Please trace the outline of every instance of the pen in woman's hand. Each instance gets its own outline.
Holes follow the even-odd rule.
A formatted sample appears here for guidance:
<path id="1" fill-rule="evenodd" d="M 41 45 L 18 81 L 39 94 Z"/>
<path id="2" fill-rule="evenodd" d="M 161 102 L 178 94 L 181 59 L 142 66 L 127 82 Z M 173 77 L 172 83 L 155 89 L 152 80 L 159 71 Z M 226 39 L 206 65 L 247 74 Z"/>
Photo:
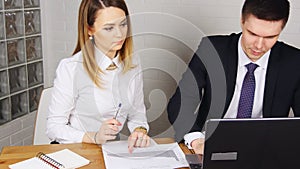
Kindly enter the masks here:
<path id="1" fill-rule="evenodd" d="M 122 104 L 120 103 L 119 103 L 117 111 L 114 117 L 112 118 L 115 119 L 116 119 L 118 114 L 119 114 L 120 109 Z"/>

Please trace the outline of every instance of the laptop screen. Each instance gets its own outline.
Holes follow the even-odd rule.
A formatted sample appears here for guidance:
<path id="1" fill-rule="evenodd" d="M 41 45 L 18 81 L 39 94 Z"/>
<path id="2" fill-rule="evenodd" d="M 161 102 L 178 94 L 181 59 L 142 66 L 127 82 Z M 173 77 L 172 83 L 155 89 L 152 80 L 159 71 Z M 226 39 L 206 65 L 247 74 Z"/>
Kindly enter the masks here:
<path id="1" fill-rule="evenodd" d="M 265 169 L 283 169 L 296 168 L 300 167 L 300 159 L 298 158 L 300 154 L 300 118 L 264 118 L 260 119 L 212 119 L 207 121 L 206 126 L 206 135 L 203 164 L 203 169 L 214 169 L 218 168 L 227 169 L 256 169 L 260 168 Z"/>

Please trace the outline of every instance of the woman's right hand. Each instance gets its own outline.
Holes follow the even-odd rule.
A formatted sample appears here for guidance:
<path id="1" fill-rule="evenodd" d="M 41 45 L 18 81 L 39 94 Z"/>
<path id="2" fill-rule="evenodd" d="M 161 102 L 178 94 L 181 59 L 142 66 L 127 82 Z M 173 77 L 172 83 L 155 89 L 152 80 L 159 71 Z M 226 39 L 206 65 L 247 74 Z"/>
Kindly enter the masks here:
<path id="1" fill-rule="evenodd" d="M 110 119 L 105 121 L 104 121 L 101 126 L 98 132 L 96 132 L 94 138 L 95 144 L 102 144 L 109 140 L 114 140 L 119 131 L 118 126 L 121 126 L 121 123 L 115 119 Z"/>
<path id="2" fill-rule="evenodd" d="M 100 128 L 97 132 L 89 132 L 85 133 L 85 134 L 83 138 L 83 142 L 99 144 L 102 144 L 109 140 L 111 140 L 115 139 L 119 131 L 118 126 L 121 126 L 121 123 L 115 119 L 110 119 L 103 122 Z"/>

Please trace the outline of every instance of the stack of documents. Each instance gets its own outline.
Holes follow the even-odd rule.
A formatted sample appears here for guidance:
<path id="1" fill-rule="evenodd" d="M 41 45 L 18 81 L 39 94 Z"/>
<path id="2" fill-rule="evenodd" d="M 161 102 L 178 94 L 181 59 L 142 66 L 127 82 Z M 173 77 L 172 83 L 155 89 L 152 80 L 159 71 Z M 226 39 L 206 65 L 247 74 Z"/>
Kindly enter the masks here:
<path id="1" fill-rule="evenodd" d="M 163 144 L 153 144 L 149 147 L 143 148 L 135 148 L 131 154 L 128 151 L 128 145 L 127 141 L 115 141 L 113 142 L 109 142 L 102 145 L 102 149 L 104 157 L 105 163 L 107 169 L 144 169 L 149 168 L 153 169 L 157 168 L 162 169 L 167 169 L 184 167 L 188 167 L 188 164 L 185 158 L 185 156 L 178 144 L 179 143 Z"/>

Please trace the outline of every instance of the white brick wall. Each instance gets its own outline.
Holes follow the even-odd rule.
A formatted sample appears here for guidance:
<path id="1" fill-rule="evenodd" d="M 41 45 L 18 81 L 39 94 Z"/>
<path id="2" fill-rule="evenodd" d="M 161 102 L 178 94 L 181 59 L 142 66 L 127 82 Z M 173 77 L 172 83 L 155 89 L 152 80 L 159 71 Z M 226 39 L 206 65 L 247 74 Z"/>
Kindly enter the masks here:
<path id="1" fill-rule="evenodd" d="M 126 0 L 130 11 L 132 15 L 132 20 L 136 51 L 140 54 L 145 72 L 144 76 L 146 103 L 149 121 L 153 122 L 151 133 L 155 136 L 168 136 L 172 135 L 172 129 L 168 129 L 168 124 L 166 116 L 163 112 L 167 103 L 168 99 L 174 91 L 176 84 L 185 68 L 185 63 L 188 62 L 194 50 L 197 46 L 200 40 L 201 36 L 215 34 L 226 34 L 240 31 L 240 11 L 243 1 L 239 0 L 228 0 L 224 1 L 220 0 Z M 77 11 L 81 0 L 41 0 L 43 49 L 44 59 L 44 68 L 45 88 L 52 85 L 58 61 L 65 57 L 70 56 L 75 46 L 75 42 L 77 37 Z M 32 142 L 31 131 L 33 131 L 34 115 L 28 115 L 5 125 L 1 126 L 0 135 L 0 146 L 8 145 L 29 144 Z M 300 9 L 300 2 L 296 0 L 290 0 L 292 9 L 290 19 L 285 30 L 283 32 L 280 39 L 299 48 L 300 46 Z"/>
<path id="2" fill-rule="evenodd" d="M 0 132 L 0 150 L 1 150 L 3 146 L 16 145 L 28 145 L 32 144 L 33 140 L 34 125 L 36 113 L 31 113 L 29 114 L 21 117 L 3 125 L 1 125 Z"/>
<path id="3" fill-rule="evenodd" d="M 77 20 L 79 4 L 82 0 L 53 0 L 49 1 L 41 0 L 41 8 L 42 14 L 41 18 L 42 22 L 43 49 L 44 59 L 44 67 L 45 87 L 51 86 L 53 82 L 54 75 L 56 67 L 60 59 L 71 55 L 76 42 L 77 32 Z"/>

